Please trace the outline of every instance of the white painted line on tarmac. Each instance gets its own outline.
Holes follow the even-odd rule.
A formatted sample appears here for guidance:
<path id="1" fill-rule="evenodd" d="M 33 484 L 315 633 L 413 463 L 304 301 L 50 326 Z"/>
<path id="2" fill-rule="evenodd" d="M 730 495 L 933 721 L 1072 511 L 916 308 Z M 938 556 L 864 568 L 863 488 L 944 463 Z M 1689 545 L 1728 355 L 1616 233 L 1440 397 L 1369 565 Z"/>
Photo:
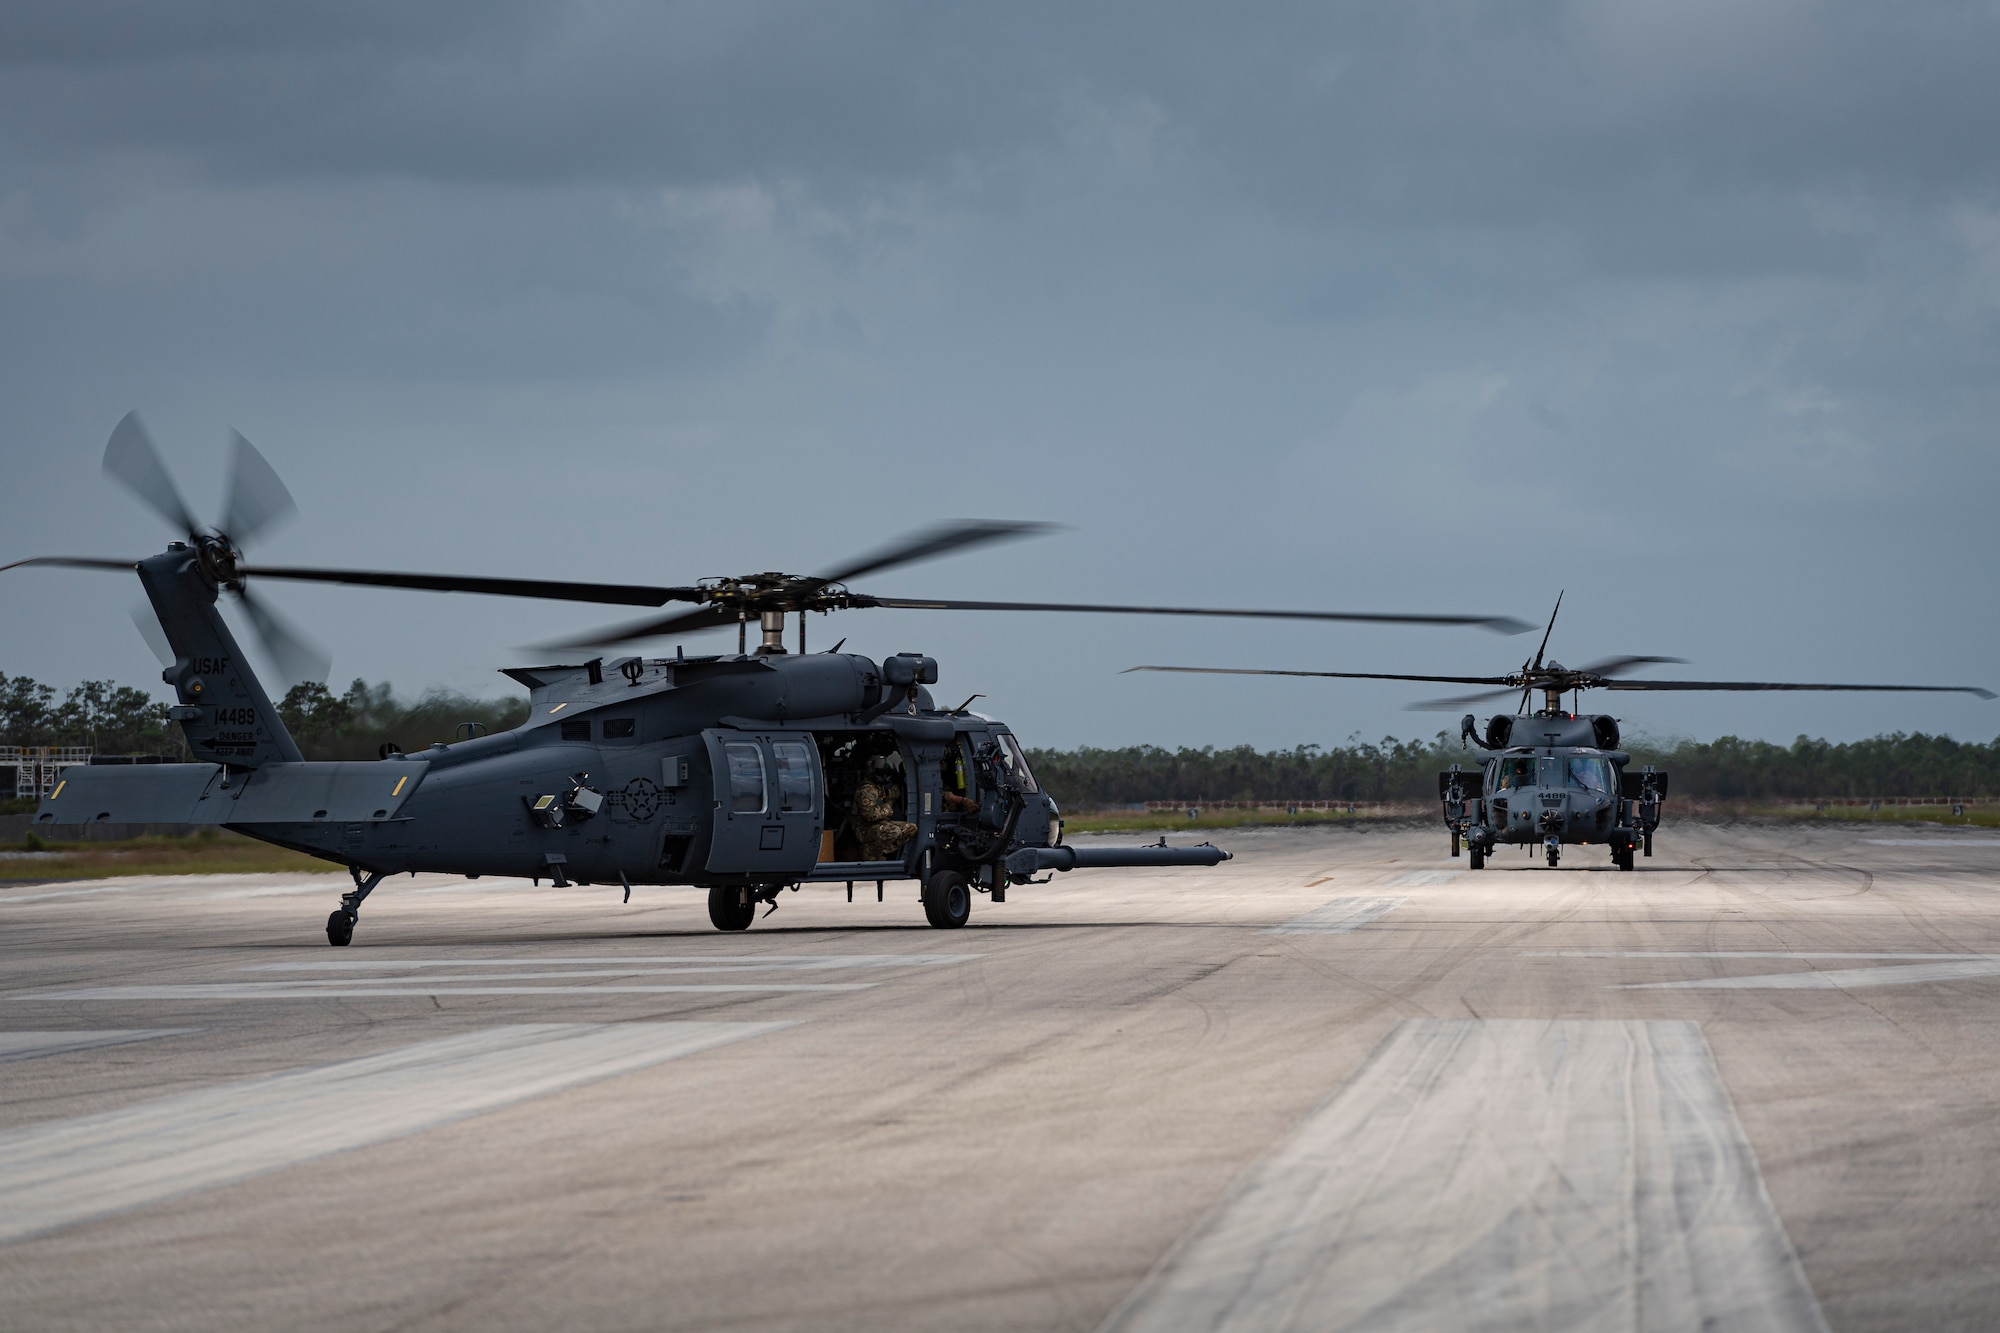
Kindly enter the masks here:
<path id="1" fill-rule="evenodd" d="M 1313 911 L 1261 932 L 1268 934 L 1347 934 L 1369 924 L 1408 901 L 1407 897 L 1343 897 L 1333 899 Z"/>
<path id="2" fill-rule="evenodd" d="M 788 1026 L 784 1023 L 664 1022 L 509 1025 L 430 1041 L 367 1057 L 207 1088 L 112 1111 L 0 1132 L 0 1244 L 387 1140 Z"/>
<path id="3" fill-rule="evenodd" d="M 1383 887 L 1422 887 L 1443 885 L 1456 879 L 1461 872 L 1452 870 L 1412 870 L 1395 876 L 1383 882 Z"/>
<path id="4" fill-rule="evenodd" d="M 1620 989 L 1816 989 L 1841 990 L 1982 978 L 2000 976 L 2000 957 L 1987 957 L 1891 966 L 1800 971 L 1772 974 L 1624 984 Z"/>
<path id="5" fill-rule="evenodd" d="M 742 956 L 693 955 L 660 955 L 524 957 L 500 956 L 452 958 L 364 959 L 271 963 L 246 966 L 237 970 L 255 972 L 324 971 L 341 972 L 367 970 L 474 967 L 616 966 L 629 967 L 659 965 L 685 971 L 816 970 L 943 966 L 983 957 L 977 954 L 892 954 L 888 955 L 764 955 Z"/>
<path id="6" fill-rule="evenodd" d="M 1939 847 L 1953 846 L 1974 847 L 2000 847 L 2000 839 L 1944 837 L 1887 839 L 1883 838 L 1864 839 L 1863 841 L 1872 845 Z"/>
<path id="7" fill-rule="evenodd" d="M 500 985 L 496 986 L 416 985 L 409 979 L 391 979 L 395 984 L 381 985 L 353 980 L 337 982 L 289 982 L 103 986 L 15 994 L 5 997 L 16 1001 L 197 1001 L 223 999 L 295 999 L 441 996 L 677 994 L 843 992 L 871 989 L 876 983 L 784 984 L 780 983 L 623 985 Z"/>
<path id="8" fill-rule="evenodd" d="M 1861 952 L 1839 951 L 1763 950 L 1678 951 L 1674 950 L 1524 950 L 1522 957 L 1577 957 L 1594 958 L 1805 959 L 1881 960 L 1944 960 L 2000 958 L 1993 954 L 1918 952 Z"/>
<path id="9" fill-rule="evenodd" d="M 0 1031 L 0 1062 L 46 1056 L 102 1047 L 127 1044 L 197 1031 L 189 1028 L 143 1029 Z"/>
<path id="10" fill-rule="evenodd" d="M 1171 1330 L 1696 1329 L 1825 1331 L 1824 1320 L 1774 1209 L 1699 1026 L 1685 1022 L 1409 1020 L 1399 1025 L 1366 1065 L 1183 1240 L 1104 1326 L 1122 1333 Z"/>

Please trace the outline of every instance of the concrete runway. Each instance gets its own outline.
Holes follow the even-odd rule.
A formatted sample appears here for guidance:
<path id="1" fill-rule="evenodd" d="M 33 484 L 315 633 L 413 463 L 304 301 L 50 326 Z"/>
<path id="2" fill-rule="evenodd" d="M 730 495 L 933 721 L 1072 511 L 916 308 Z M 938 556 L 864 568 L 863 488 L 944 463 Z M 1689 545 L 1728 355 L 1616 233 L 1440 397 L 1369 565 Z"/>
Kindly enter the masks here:
<path id="1" fill-rule="evenodd" d="M 1078 872 L 976 909 L 965 931 L 928 930 L 910 884 L 888 895 L 808 887 L 741 937 L 714 933 L 693 890 L 570 888 L 428 877 L 387 882 L 369 901 L 351 949 L 327 949 L 320 928 L 344 881 L 244 876 L 0 888 L 0 1325 L 7 1328 L 1450 1329 L 2000 1328 L 2000 837 L 1955 830 L 1669 825 L 1633 874 L 1576 851 L 1560 871 L 1510 852 L 1476 874 L 1448 857 L 1440 829 L 1218 834 L 1238 859 L 1215 870 Z"/>

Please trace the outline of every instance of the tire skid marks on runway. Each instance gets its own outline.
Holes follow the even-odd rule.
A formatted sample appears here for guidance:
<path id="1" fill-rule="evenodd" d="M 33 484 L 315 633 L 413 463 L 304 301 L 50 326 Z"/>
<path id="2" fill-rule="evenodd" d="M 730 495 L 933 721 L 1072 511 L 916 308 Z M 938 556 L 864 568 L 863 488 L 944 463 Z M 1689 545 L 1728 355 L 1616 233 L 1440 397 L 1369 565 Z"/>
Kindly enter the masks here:
<path id="1" fill-rule="evenodd" d="M 690 955 L 503 958 L 359 958 L 246 965 L 239 972 L 290 974 L 280 978 L 197 983 L 92 986 L 14 995 L 11 999 L 50 1001 L 127 1001 L 445 996 L 785 993 L 837 993 L 872 988 L 877 982 L 752 979 L 750 973 L 774 971 L 793 975 L 844 970 L 928 969 L 981 957 L 970 954 Z M 631 978 L 691 974 L 745 977 L 732 981 L 638 982 Z M 350 975 L 357 972 L 392 975 Z"/>
<path id="2" fill-rule="evenodd" d="M 0 1132 L 0 1244 L 380 1142 L 790 1026 L 781 1022 L 649 1022 L 645 1023 L 508 1025 L 419 1043 L 370 1056 L 200 1089 L 106 1112 Z"/>
<path id="3" fill-rule="evenodd" d="M 1431 869 L 1406 871 L 1382 881 L 1382 887 L 1432 887 L 1446 884 L 1456 879 L 1461 871 Z"/>
<path id="4" fill-rule="evenodd" d="M 190 1028 L 161 1028 L 155 1029 L 52 1030 L 36 1031 L 0 1031 L 0 1063 L 144 1041 L 157 1038 L 186 1034 L 198 1030 Z"/>
<path id="5" fill-rule="evenodd" d="M 1351 1082 L 1314 1114 L 1182 1241 L 1104 1326 L 1125 1333 L 1142 1330 L 1686 1328 L 1824 1331 L 1824 1320 L 1775 1211 L 1700 1029 L 1689 1022 L 1412 1020 L 1400 1024 Z"/>
<path id="6" fill-rule="evenodd" d="M 1962 958 L 1926 963 L 1907 963 L 1875 967 L 1796 971 L 1782 973 L 1624 984 L 1620 989 L 1758 989 L 1762 990 L 1815 989 L 1840 990 L 1985 978 L 2000 976 L 2000 957 L 1991 956 L 1969 959 Z"/>
<path id="7" fill-rule="evenodd" d="M 1348 934 L 1369 924 L 1406 903 L 1407 897 L 1342 897 L 1333 899 L 1315 910 L 1265 930 L 1264 934 Z"/>
<path id="8" fill-rule="evenodd" d="M 101 986 L 28 993 L 6 997 L 16 1001 L 176 1001 L 463 996 L 600 996 L 628 994 L 687 994 L 848 992 L 874 988 L 875 983 L 824 983 L 820 984 L 744 983 L 633 985 L 411 985 L 405 980 L 403 984 L 373 985 L 302 982 L 232 983 Z"/>
<path id="9" fill-rule="evenodd" d="M 1800 970 L 1790 972 L 1622 984 L 1619 989 L 1848 989 L 1972 979 L 2000 976 L 2000 954 L 1775 950 L 1728 950 L 1712 951 L 1676 950 L 1552 950 L 1524 952 L 1524 956 L 1637 959 L 1770 960 L 1834 960 L 1890 962 L 1897 966 Z"/>
<path id="10" fill-rule="evenodd" d="M 943 966 L 975 959 L 984 955 L 962 954 L 750 955 L 741 956 L 695 955 L 560 956 L 553 957 L 367 958 L 248 965 L 238 970 L 258 972 L 302 971 L 323 972 L 433 968 L 477 967 L 612 966 L 621 968 L 683 971 L 764 970 L 820 970 Z"/>

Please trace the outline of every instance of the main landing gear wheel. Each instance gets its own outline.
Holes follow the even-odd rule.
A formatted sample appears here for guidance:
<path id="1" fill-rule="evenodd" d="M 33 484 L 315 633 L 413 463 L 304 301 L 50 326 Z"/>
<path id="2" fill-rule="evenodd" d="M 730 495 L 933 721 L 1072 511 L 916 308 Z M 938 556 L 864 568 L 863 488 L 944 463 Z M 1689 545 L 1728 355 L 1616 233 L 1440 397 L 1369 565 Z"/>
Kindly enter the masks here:
<path id="1" fill-rule="evenodd" d="M 1483 870 L 1485 863 L 1485 856 L 1483 848 L 1478 844 L 1469 844 L 1467 851 L 1470 870 Z"/>
<path id="2" fill-rule="evenodd" d="M 1614 863 L 1620 871 L 1631 871 L 1634 867 L 1633 849 L 1629 848 L 1614 850 L 1613 857 Z"/>
<path id="3" fill-rule="evenodd" d="M 741 886 L 712 886 L 709 891 L 708 910 L 712 924 L 721 931 L 743 931 L 753 923 L 756 913 L 756 900 Z"/>
<path id="4" fill-rule="evenodd" d="M 926 916 L 931 926 L 940 929 L 954 929 L 964 926 L 969 918 L 971 903 L 971 890 L 964 877 L 957 872 L 945 871 L 931 876 L 924 888 L 922 898 Z"/>
<path id="5" fill-rule="evenodd" d="M 356 921 L 343 910 L 336 910 L 327 918 L 326 929 L 329 946 L 341 947 L 349 945 L 352 939 Z"/>

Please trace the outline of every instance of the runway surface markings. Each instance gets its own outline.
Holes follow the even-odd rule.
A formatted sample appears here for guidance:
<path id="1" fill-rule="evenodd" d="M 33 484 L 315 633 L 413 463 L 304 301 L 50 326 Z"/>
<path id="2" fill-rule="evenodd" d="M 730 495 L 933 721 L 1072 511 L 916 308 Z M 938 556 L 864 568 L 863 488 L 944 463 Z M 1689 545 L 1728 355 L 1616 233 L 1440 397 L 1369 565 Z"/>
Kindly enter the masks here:
<path id="1" fill-rule="evenodd" d="M 197 1031 L 189 1028 L 144 1029 L 0 1031 L 0 1063 L 102 1047 L 127 1044 Z"/>
<path id="2" fill-rule="evenodd" d="M 382 979 L 387 985 L 363 980 L 101 986 L 14 994 L 6 998 L 17 1001 L 190 1001 L 225 999 L 351 998 L 433 996 L 569 995 L 847 992 L 873 988 L 876 983 L 702 983 L 646 985 L 413 985 L 409 979 Z"/>
<path id="3" fill-rule="evenodd" d="M 1671 1021 L 1408 1020 L 1398 1026 L 1366 1065 L 1183 1240 L 1104 1326 L 1125 1333 L 1147 1330 L 1685 1328 L 1824 1331 L 1825 1326 L 1697 1024 Z"/>
<path id="4" fill-rule="evenodd" d="M 1315 910 L 1264 931 L 1269 934 L 1349 934 L 1409 901 L 1406 897 L 1342 897 L 1333 899 Z"/>
<path id="5" fill-rule="evenodd" d="M 1397 875 L 1383 882 L 1383 887 L 1423 887 L 1443 885 L 1457 878 L 1461 872 L 1453 870 L 1411 870 Z"/>
<path id="6" fill-rule="evenodd" d="M 943 966 L 979 958 L 979 954 L 890 954 L 886 955 L 638 955 L 573 957 L 569 956 L 384 959 L 370 958 L 308 962 L 286 962 L 249 965 L 238 970 L 264 972 L 291 971 L 334 972 L 401 969 L 476 967 L 614 966 L 619 967 L 661 966 L 683 971 L 812 970 Z"/>
<path id="7" fill-rule="evenodd" d="M 1987 847 L 2000 847 L 2000 839 L 1961 838 L 1942 836 L 1943 837 L 1888 839 L 1877 838 L 1862 840 L 1872 845 L 1940 847 L 1946 846 Z"/>
<path id="8" fill-rule="evenodd" d="M 1988 956 L 1931 962 L 1873 967 L 1797 971 L 1784 973 L 1625 984 L 1620 989 L 1850 989 L 1982 978 L 2000 976 L 2000 957 Z"/>
<path id="9" fill-rule="evenodd" d="M 661 1022 L 649 1023 L 507 1025 L 425 1042 L 370 1056 L 177 1094 L 112 1111 L 0 1132 L 0 1244 L 399 1137 L 788 1026 L 784 1023 Z"/>
<path id="10" fill-rule="evenodd" d="M 1630 958 L 1775 959 L 1913 960 L 1957 960 L 2000 959 L 2000 955 L 1970 953 L 1817 951 L 1785 950 L 1525 950 L 1522 955 L 1530 957 Z"/>

